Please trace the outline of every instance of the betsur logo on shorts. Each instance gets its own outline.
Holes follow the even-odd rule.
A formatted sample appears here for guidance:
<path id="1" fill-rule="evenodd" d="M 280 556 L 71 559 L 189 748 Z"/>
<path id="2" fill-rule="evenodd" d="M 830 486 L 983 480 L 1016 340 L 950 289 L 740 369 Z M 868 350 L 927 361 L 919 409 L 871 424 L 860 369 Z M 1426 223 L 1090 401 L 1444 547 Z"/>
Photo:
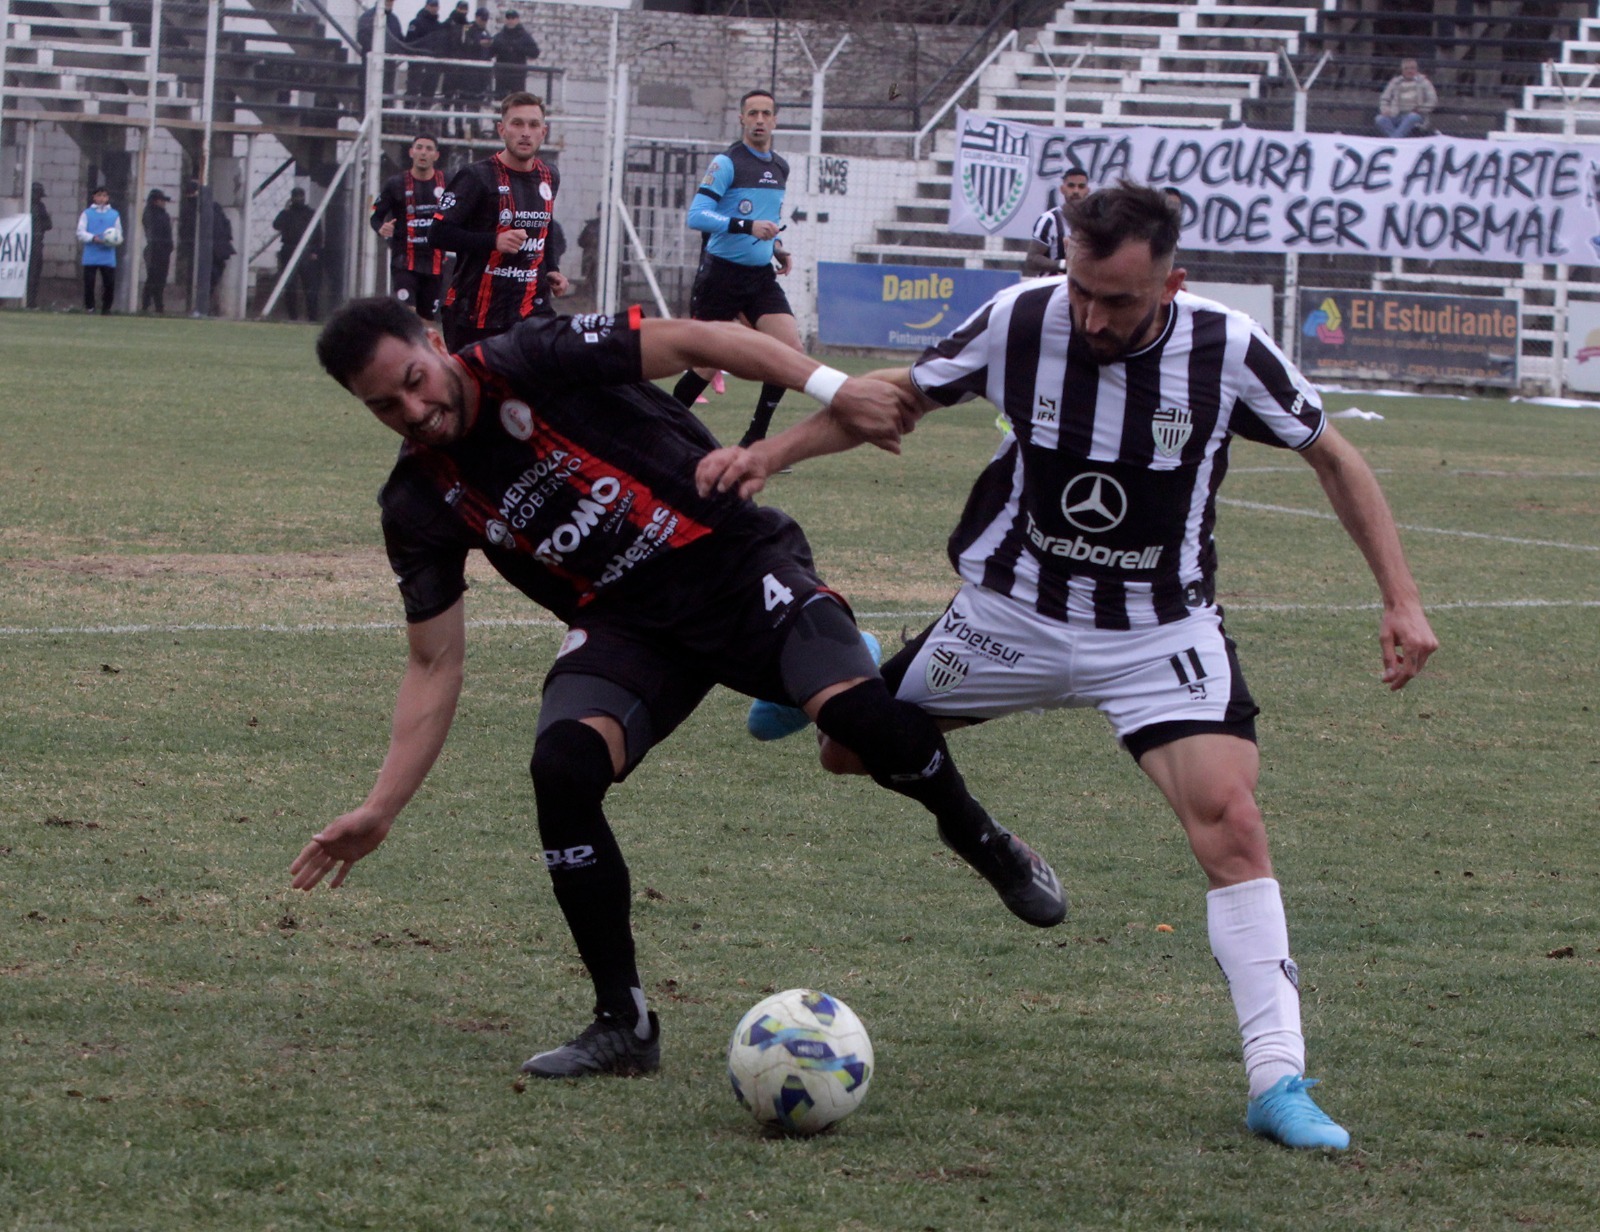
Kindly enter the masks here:
<path id="1" fill-rule="evenodd" d="M 942 628 L 943 632 L 966 644 L 968 648 L 978 654 L 1009 667 L 1014 667 L 1024 656 L 1024 652 L 998 640 L 971 625 L 964 614 L 952 605 L 945 615 Z"/>

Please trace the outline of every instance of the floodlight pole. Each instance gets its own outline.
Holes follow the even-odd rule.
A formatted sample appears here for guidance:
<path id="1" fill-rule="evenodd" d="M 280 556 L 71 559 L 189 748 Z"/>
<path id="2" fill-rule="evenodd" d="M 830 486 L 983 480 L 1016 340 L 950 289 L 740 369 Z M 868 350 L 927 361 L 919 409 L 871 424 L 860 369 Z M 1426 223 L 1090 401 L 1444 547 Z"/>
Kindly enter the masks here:
<path id="1" fill-rule="evenodd" d="M 375 0 L 372 42 L 366 61 L 365 90 L 365 108 L 367 117 L 375 117 L 367 150 L 366 180 L 368 201 L 375 201 L 381 191 L 382 153 L 381 141 L 383 100 L 383 72 L 386 56 L 387 17 L 381 0 Z M 371 296 L 376 289 L 378 264 L 385 247 L 382 238 L 364 226 L 357 235 L 356 257 L 359 273 L 359 295 Z M 352 214 L 360 213 L 358 200 Z M 405 226 L 408 220 L 400 220 L 397 226 Z M 376 241 L 369 250 L 369 241 Z"/>
<path id="2" fill-rule="evenodd" d="M 1290 252 L 1285 258 L 1285 278 L 1284 301 L 1280 324 L 1280 344 L 1285 353 L 1293 357 L 1296 339 L 1296 320 L 1299 285 L 1299 252 Z M 1306 80 L 1301 82 L 1286 51 L 1280 46 L 1278 50 L 1294 90 L 1293 131 L 1303 135 L 1306 131 L 1308 112 L 1308 92 L 1331 57 L 1331 53 L 1325 51 Z"/>
<path id="3" fill-rule="evenodd" d="M 621 195 L 623 177 L 618 163 L 623 154 L 617 132 L 624 124 L 627 78 L 627 65 L 619 63 L 618 47 L 619 21 L 617 14 L 613 13 L 609 42 L 608 78 L 610 85 L 606 100 L 605 133 L 613 138 L 611 152 L 603 179 L 604 189 L 599 208 L 599 249 L 597 267 L 596 307 L 599 312 L 609 314 L 614 312 L 617 300 L 618 255 L 613 217 L 615 199 Z"/>
<path id="4" fill-rule="evenodd" d="M 826 92 L 825 77 L 832 64 L 850 40 L 849 34 L 844 34 L 822 64 L 818 65 L 802 34 L 797 33 L 796 38 L 812 68 L 809 155 L 814 160 L 820 157 Z"/>

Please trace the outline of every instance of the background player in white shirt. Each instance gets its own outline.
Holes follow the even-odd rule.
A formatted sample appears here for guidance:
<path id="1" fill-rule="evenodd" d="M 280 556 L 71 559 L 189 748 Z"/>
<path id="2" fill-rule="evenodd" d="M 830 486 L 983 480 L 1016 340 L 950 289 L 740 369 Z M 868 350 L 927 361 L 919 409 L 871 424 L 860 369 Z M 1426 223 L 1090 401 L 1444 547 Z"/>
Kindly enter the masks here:
<path id="1" fill-rule="evenodd" d="M 996 402 L 1015 427 L 980 478 L 949 546 L 964 584 L 945 614 L 882 669 L 895 693 L 956 726 L 1035 708 L 1095 705 L 1172 806 L 1207 877 L 1209 938 L 1236 1007 L 1250 1087 L 1249 1128 L 1286 1146 L 1343 1149 L 1350 1139 L 1307 1095 L 1297 969 L 1290 956 L 1284 908 L 1255 794 L 1259 765 L 1251 700 L 1214 599 L 1214 502 L 1233 434 L 1297 450 L 1314 469 L 1338 518 L 1366 558 L 1384 600 L 1379 632 L 1386 684 L 1403 688 L 1437 648 L 1386 502 L 1369 466 L 1324 417 L 1317 394 L 1250 318 L 1180 290 L 1185 274 L 1173 264 L 1179 221 L 1156 190 L 1125 184 L 1094 194 L 1068 212 L 1073 244 L 1069 277 L 1021 284 L 1000 294 L 909 369 L 879 374 L 919 396 L 921 410 L 899 422 L 857 420 L 848 425 L 861 439 L 891 443 L 930 409 L 982 395 Z M 838 419 L 819 414 L 749 451 L 730 449 L 708 456 L 697 473 L 702 485 L 756 491 L 774 470 L 837 447 Z M 824 741 L 823 762 L 839 772 L 854 769 L 844 752 Z"/>

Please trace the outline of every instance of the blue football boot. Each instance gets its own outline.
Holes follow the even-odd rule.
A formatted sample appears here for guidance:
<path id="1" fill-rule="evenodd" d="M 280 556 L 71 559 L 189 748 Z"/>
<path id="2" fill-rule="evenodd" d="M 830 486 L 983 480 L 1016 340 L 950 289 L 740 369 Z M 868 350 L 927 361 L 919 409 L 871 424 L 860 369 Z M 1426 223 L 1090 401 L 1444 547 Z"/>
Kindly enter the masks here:
<path id="1" fill-rule="evenodd" d="M 1349 1146 L 1350 1134 L 1325 1114 L 1306 1092 L 1321 1080 L 1286 1075 L 1266 1091 L 1250 1100 L 1245 1125 L 1253 1132 L 1290 1148 L 1343 1150 Z"/>
<path id="2" fill-rule="evenodd" d="M 779 740 L 803 730 L 810 725 L 812 719 L 800 708 L 757 699 L 750 706 L 747 717 L 747 731 L 757 740 L 767 742 Z M 878 639 L 871 632 L 860 631 L 861 639 L 871 655 L 875 665 L 881 662 L 881 647 Z"/>

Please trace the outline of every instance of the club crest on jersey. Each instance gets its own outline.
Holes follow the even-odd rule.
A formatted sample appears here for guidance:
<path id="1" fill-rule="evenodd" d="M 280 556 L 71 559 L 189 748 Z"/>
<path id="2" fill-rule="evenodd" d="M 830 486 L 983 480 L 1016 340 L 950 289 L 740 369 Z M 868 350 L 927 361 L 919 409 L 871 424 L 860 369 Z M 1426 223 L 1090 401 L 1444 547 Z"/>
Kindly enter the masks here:
<path id="1" fill-rule="evenodd" d="M 985 231 L 992 234 L 1002 229 L 1023 204 L 1032 175 L 1028 132 L 1015 130 L 1001 121 L 992 120 L 975 127 L 970 119 L 960 137 L 961 189 L 964 202 Z"/>
<path id="2" fill-rule="evenodd" d="M 557 653 L 556 659 L 577 650 L 586 644 L 588 637 L 587 632 L 581 629 L 571 628 L 567 633 Z"/>
<path id="3" fill-rule="evenodd" d="M 513 211 L 508 208 L 500 211 L 498 216 L 500 225 L 505 226 L 509 226 L 513 220 Z"/>
<path id="4" fill-rule="evenodd" d="M 507 433 L 519 441 L 527 441 L 533 435 L 533 418 L 531 408 L 526 402 L 509 398 L 500 405 L 500 417 L 502 425 Z"/>
<path id="5" fill-rule="evenodd" d="M 966 679 L 970 669 L 968 663 L 951 649 L 941 648 L 933 653 L 928 662 L 925 672 L 925 681 L 929 692 L 936 695 L 952 692 Z"/>
<path id="6" fill-rule="evenodd" d="M 1169 458 L 1177 456 L 1188 441 L 1193 431 L 1192 412 L 1189 408 L 1166 407 L 1154 412 L 1152 428 L 1156 450 L 1160 456 Z"/>
<path id="7" fill-rule="evenodd" d="M 753 210 L 753 203 L 748 199 L 743 199 L 738 204 L 738 212 L 743 215 L 749 215 Z"/>
<path id="8" fill-rule="evenodd" d="M 502 547 L 510 545 L 514 539 L 513 534 L 505 523 L 495 519 L 491 519 L 485 522 L 485 535 L 491 544 Z"/>
<path id="9" fill-rule="evenodd" d="M 553 194 L 550 185 L 542 180 L 538 185 L 538 192 L 541 199 L 547 202 L 553 199 Z"/>

